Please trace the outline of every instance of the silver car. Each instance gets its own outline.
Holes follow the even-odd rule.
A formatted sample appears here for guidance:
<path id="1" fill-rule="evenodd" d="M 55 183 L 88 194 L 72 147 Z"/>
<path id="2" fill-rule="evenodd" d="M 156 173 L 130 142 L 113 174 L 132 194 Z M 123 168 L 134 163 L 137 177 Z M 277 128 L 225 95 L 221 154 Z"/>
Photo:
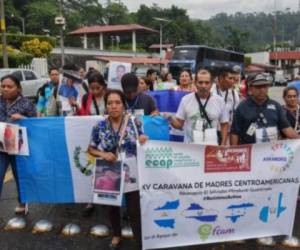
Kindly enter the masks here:
<path id="1" fill-rule="evenodd" d="M 45 83 L 47 82 L 47 78 L 39 78 L 35 72 L 31 70 L 27 69 L 11 68 L 2 68 L 4 69 L 0 69 L 0 78 L 1 78 L 6 75 L 11 74 L 13 75 L 20 80 L 21 83 L 23 96 L 30 98 L 35 98 L 37 94 L 38 89 Z"/>

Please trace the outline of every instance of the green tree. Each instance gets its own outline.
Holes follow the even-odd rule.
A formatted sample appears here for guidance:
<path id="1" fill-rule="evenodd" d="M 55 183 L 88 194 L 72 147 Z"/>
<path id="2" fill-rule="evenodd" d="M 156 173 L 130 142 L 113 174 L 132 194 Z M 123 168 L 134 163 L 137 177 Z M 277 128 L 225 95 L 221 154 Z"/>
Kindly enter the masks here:
<path id="1" fill-rule="evenodd" d="M 103 15 L 106 24 L 112 25 L 119 24 L 127 24 L 132 23 L 133 20 L 131 19 L 127 8 L 124 4 L 120 3 L 110 3 L 105 9 L 104 13 L 104 17 Z"/>
<path id="2" fill-rule="evenodd" d="M 245 31 L 243 31 L 238 28 L 228 25 L 229 26 L 225 26 L 225 30 L 227 30 L 228 34 L 226 41 L 227 47 L 230 49 L 237 51 L 244 52 L 246 51 L 245 42 L 248 38 L 249 37 L 249 33 Z"/>

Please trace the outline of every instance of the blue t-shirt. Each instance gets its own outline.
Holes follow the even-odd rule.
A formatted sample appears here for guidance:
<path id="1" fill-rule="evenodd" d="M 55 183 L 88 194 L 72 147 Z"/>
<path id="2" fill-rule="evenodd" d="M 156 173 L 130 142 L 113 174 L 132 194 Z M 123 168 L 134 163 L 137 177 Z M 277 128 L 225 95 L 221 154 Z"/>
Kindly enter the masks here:
<path id="1" fill-rule="evenodd" d="M 59 91 L 59 95 L 67 98 L 72 98 L 73 96 L 76 100 L 78 96 L 78 91 L 76 89 L 72 84 L 72 86 L 66 85 L 68 84 L 64 84 L 60 87 Z"/>

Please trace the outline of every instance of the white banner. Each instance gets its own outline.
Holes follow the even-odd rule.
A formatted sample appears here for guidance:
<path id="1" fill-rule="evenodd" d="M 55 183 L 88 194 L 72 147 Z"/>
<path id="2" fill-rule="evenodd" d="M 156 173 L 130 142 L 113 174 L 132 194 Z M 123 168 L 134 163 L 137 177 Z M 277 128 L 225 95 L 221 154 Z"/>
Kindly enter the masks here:
<path id="1" fill-rule="evenodd" d="M 154 141 L 150 141 L 138 148 L 139 181 L 141 196 L 142 230 L 143 249 L 150 249 L 203 244 L 279 235 L 291 235 L 293 226 L 299 185 L 300 140 L 271 143 L 235 147 L 221 147 Z"/>

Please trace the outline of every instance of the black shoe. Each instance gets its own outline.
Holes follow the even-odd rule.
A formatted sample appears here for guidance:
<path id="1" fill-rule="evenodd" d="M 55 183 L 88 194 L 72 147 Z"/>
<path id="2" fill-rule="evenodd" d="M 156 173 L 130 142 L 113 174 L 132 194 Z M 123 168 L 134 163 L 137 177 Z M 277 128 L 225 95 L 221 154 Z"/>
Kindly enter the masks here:
<path id="1" fill-rule="evenodd" d="M 94 211 L 95 208 L 93 204 L 92 206 L 89 206 L 85 207 L 83 211 L 82 212 L 82 216 L 84 217 L 88 217 L 92 215 Z"/>

